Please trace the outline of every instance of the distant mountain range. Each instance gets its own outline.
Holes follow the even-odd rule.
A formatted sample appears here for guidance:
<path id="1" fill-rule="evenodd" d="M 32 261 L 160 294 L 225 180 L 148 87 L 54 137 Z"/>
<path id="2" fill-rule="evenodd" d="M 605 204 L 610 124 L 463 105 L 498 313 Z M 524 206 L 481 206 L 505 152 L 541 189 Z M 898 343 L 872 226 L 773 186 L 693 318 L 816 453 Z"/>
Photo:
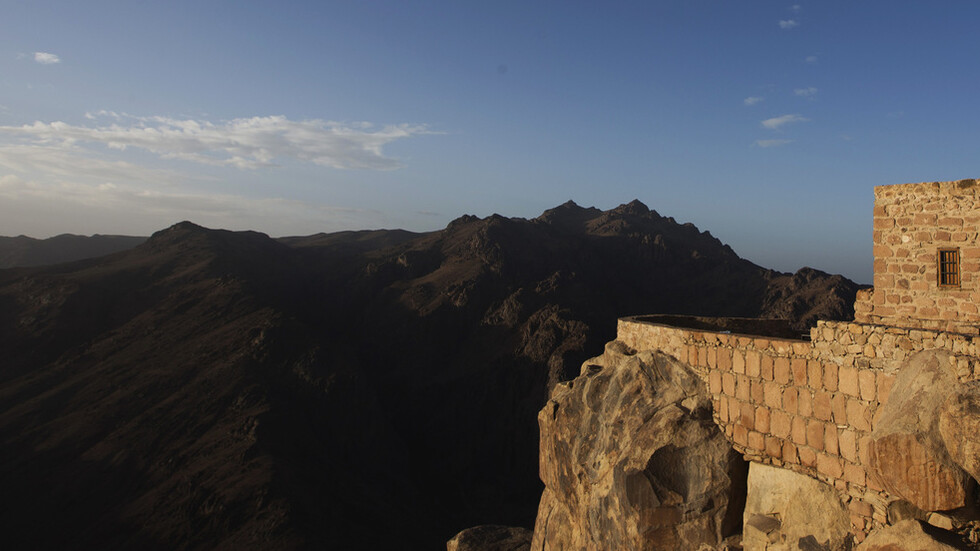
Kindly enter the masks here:
<path id="1" fill-rule="evenodd" d="M 10 237 L 0 237 L 0 268 L 39 266 L 67 262 L 106 255 L 135 247 L 146 240 L 146 237 L 107 235 L 82 236 L 69 234 L 64 234 L 45 239 L 36 239 L 24 236 Z"/>
<path id="2" fill-rule="evenodd" d="M 209 230 L 184 221 L 114 254 L 50 266 L 0 270 L 0 487 L 4 488 L 0 525 L 12 548 L 281 549 L 307 548 L 437 549 L 459 529 L 479 524 L 532 525 L 540 493 L 536 415 L 553 384 L 577 374 L 579 364 L 614 337 L 617 317 L 650 313 L 778 317 L 792 320 L 801 333 L 817 319 L 849 319 L 857 285 L 843 277 L 805 268 L 794 274 L 777 273 L 742 259 L 710 234 L 666 218 L 637 201 L 606 211 L 566 203 L 532 219 L 463 216 L 437 232 L 363 231 L 273 239 L 261 233 Z"/>

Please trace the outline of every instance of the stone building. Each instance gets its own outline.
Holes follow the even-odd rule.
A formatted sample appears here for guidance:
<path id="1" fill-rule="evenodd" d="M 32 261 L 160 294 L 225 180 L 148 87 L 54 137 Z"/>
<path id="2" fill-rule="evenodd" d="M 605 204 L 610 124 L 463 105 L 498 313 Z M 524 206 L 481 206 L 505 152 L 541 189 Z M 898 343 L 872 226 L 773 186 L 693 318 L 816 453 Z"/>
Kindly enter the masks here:
<path id="1" fill-rule="evenodd" d="M 874 288 L 859 292 L 854 322 L 819 321 L 807 337 L 784 331 L 774 322 L 665 316 L 639 316 L 619 320 L 617 339 L 631 351 L 663 354 L 687 366 L 703 383 L 710 397 L 713 418 L 737 452 L 749 461 L 748 498 L 742 526 L 744 549 L 845 549 L 902 520 L 915 519 L 949 530 L 969 531 L 978 517 L 970 512 L 980 472 L 980 191 L 977 179 L 876 187 L 874 213 Z M 821 546 L 806 548 L 804 539 Z"/>

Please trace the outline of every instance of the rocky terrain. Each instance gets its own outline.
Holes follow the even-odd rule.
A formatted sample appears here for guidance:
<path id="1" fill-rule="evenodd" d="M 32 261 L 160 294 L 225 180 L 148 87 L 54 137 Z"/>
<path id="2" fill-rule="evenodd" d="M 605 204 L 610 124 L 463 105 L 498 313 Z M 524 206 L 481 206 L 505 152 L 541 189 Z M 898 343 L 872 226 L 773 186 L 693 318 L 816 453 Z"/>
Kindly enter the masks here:
<path id="1" fill-rule="evenodd" d="M 751 264 L 706 232 L 662 216 L 636 201 L 605 212 L 566 203 L 532 220 L 463 216 L 441 231 L 418 235 L 401 231 L 346 232 L 275 240 L 255 232 L 225 232 L 181 222 L 130 250 L 56 266 L 0 270 L 0 343 L 6 355 L 0 367 L 0 483 L 5 490 L 0 523 L 13 546 L 88 548 L 438 548 L 461 529 L 478 525 L 533 526 L 540 498 L 537 416 L 555 384 L 578 375 L 578 365 L 614 337 L 616 317 L 648 313 L 790 318 L 801 333 L 816 319 L 848 319 L 858 285 L 811 269 L 785 275 Z M 724 535 L 724 514 L 712 530 Z"/>

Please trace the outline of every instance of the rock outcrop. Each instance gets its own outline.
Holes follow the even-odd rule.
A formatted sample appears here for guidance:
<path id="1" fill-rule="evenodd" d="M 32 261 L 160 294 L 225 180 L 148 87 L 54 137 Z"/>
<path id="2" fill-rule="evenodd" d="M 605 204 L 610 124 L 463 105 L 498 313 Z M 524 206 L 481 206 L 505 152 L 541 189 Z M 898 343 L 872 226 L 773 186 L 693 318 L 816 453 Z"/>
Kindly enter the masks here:
<path id="1" fill-rule="evenodd" d="M 899 374 L 872 433 L 871 457 L 873 466 L 887 490 L 925 511 L 949 510 L 965 506 L 969 495 L 970 478 L 950 456 L 940 435 L 940 413 L 945 400 L 955 393 L 958 382 L 948 351 L 928 350 L 914 354 Z"/>
<path id="2" fill-rule="evenodd" d="M 842 551 L 851 549 L 850 523 L 848 512 L 834 488 L 814 478 L 785 469 L 769 466 L 759 463 L 750 463 L 742 544 L 745 551 L 770 551 L 793 549 L 818 549 L 826 551 Z"/>
<path id="3" fill-rule="evenodd" d="M 939 541 L 923 529 L 923 525 L 918 521 L 909 519 L 901 521 L 894 525 L 875 531 L 861 544 L 857 547 L 856 551 L 954 551 L 963 547 L 950 545 Z"/>
<path id="4" fill-rule="evenodd" d="M 699 378 L 675 359 L 659 353 L 636 353 L 618 341 L 612 341 L 602 356 L 586 361 L 578 378 L 556 386 L 538 417 L 541 435 L 540 474 L 546 486 L 540 503 L 532 548 L 538 550 L 581 549 L 595 550 L 614 549 L 658 550 L 697 549 L 702 545 L 717 546 L 740 529 L 747 466 L 712 421 L 710 401 Z"/>
<path id="5" fill-rule="evenodd" d="M 447 551 L 529 551 L 533 532 L 527 528 L 490 525 L 482 525 L 463 530 L 447 542 Z"/>

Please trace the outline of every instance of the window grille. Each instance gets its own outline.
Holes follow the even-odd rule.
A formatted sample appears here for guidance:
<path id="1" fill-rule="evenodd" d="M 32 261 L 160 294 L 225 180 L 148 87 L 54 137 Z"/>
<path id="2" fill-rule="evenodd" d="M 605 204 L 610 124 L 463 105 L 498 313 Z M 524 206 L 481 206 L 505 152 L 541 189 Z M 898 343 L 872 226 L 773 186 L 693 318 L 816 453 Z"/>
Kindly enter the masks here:
<path id="1" fill-rule="evenodd" d="M 942 249 L 938 251 L 938 284 L 942 287 L 952 287 L 960 285 L 959 258 L 959 249 Z"/>

